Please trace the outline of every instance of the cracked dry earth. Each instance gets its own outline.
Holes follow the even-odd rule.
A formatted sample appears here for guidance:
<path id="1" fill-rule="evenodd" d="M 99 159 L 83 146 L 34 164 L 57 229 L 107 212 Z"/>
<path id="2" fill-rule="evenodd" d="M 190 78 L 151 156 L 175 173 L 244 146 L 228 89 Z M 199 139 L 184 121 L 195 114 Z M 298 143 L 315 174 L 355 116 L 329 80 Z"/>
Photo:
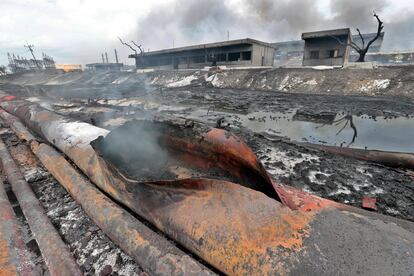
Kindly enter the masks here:
<path id="1" fill-rule="evenodd" d="M 123 275 L 127 276 L 134 275 L 147 275 L 135 262 L 121 250 L 101 231 L 67 192 L 47 171 L 31 152 L 29 147 L 23 143 L 11 132 L 7 131 L 1 135 L 13 158 L 16 162 L 21 170 L 26 180 L 30 185 L 43 206 L 47 215 L 69 248 L 84 275 Z M 36 244 L 30 231 L 26 235 L 29 243 L 35 243 L 31 246 L 33 253 L 32 254 L 41 275 L 49 275 Z"/>

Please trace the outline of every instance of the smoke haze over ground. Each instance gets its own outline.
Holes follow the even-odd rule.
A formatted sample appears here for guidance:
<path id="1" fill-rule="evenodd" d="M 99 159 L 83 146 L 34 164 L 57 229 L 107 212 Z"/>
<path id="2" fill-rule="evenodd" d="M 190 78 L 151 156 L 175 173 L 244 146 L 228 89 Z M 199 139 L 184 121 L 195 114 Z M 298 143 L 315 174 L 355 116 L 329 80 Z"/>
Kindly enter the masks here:
<path id="1" fill-rule="evenodd" d="M 301 32 L 342 27 L 351 27 L 354 33 L 357 26 L 364 32 L 376 32 L 377 23 L 371 12 L 374 10 L 379 14 L 385 25 L 384 51 L 405 50 L 414 48 L 414 32 L 411 28 L 414 24 L 414 9 L 408 0 L 321 0 L 317 1 L 307 0 L 230 0 L 226 1 L 214 0 L 199 0 L 111 1 L 85 0 L 74 1 L 70 0 L 40 0 L 36 1 L 26 0 L 1 0 L 0 7 L 3 15 L 0 19 L 0 64 L 7 64 L 7 51 L 29 57 L 29 53 L 22 47 L 26 40 L 34 44 L 38 55 L 43 51 L 55 57 L 57 62 L 87 63 L 100 61 L 100 54 L 106 51 L 113 62 L 113 49 L 116 47 L 120 53 L 121 61 L 133 64 L 127 59 L 128 49 L 120 45 L 116 38 L 117 34 L 127 41 L 134 40 L 147 49 L 154 50 L 222 40 L 226 40 L 228 31 L 231 39 L 250 37 L 270 42 L 300 39 Z"/>

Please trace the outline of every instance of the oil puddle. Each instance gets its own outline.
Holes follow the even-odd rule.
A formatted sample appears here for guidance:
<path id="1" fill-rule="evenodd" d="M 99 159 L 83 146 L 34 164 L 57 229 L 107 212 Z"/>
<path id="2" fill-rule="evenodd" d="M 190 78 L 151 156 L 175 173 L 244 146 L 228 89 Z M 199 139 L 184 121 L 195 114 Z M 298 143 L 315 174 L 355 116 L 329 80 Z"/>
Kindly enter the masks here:
<path id="1" fill-rule="evenodd" d="M 190 112 L 187 116 L 211 122 L 221 117 L 234 126 L 242 126 L 258 133 L 264 133 L 274 136 L 279 136 L 288 138 L 294 141 L 356 148 L 381 150 L 385 151 L 406 152 L 414 153 L 414 117 L 398 117 L 394 118 L 382 117 L 354 116 L 343 114 L 330 113 L 308 114 L 293 109 L 284 113 L 272 112 L 254 112 L 246 115 L 242 114 L 233 114 L 225 112 L 214 112 L 214 114 L 208 114 L 206 110 L 199 110 Z"/>

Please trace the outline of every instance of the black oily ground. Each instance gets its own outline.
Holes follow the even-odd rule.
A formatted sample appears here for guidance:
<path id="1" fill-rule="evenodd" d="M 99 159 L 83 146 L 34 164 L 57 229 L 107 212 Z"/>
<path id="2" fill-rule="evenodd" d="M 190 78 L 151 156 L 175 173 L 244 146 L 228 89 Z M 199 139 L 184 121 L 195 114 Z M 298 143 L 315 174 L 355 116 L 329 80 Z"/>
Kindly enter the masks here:
<path id="1" fill-rule="evenodd" d="M 277 151 L 287 152 L 287 156 L 301 158 L 303 154 L 310 154 L 320 158 L 317 162 L 313 160 L 305 161 L 295 165 L 293 172 L 287 176 L 273 175 L 282 183 L 302 190 L 306 188 L 310 189 L 311 193 L 321 197 L 358 207 L 362 206 L 362 197 L 370 194 L 370 192 L 378 188 L 382 189 L 385 192 L 374 195 L 377 201 L 378 212 L 383 214 L 392 216 L 407 220 L 414 221 L 414 180 L 406 173 L 402 170 L 398 170 L 388 167 L 369 162 L 361 161 L 303 147 L 290 142 L 278 141 L 270 141 L 264 137 L 253 133 L 247 130 L 234 129 L 233 131 L 243 138 L 254 151 L 261 157 L 264 162 L 265 167 L 271 166 L 284 170 L 286 169 L 283 163 L 277 162 L 272 163 L 266 160 L 268 154 L 262 150 L 270 147 Z M 325 184 L 324 185 L 310 181 L 309 176 L 309 171 L 321 171 L 331 175 L 317 174 L 314 176 Z M 351 194 L 337 193 L 339 187 L 344 187 L 351 191 Z M 364 181 L 368 181 L 368 185 L 357 190 L 355 186 L 363 183 Z M 373 175 L 367 178 L 366 174 Z"/>
<path id="2" fill-rule="evenodd" d="M 149 95 L 152 100 L 156 99 L 168 105 L 177 104 L 215 110 L 225 109 L 240 113 L 257 111 L 268 112 L 284 112 L 290 109 L 297 108 L 307 113 L 316 114 L 323 112 L 331 112 L 336 113 L 347 112 L 359 116 L 364 114 L 370 116 L 386 116 L 390 117 L 414 115 L 414 101 L 403 98 L 352 96 L 295 94 L 279 92 L 250 91 L 229 89 L 197 88 L 195 87 L 190 90 L 164 89 L 162 91 L 156 90 Z"/>

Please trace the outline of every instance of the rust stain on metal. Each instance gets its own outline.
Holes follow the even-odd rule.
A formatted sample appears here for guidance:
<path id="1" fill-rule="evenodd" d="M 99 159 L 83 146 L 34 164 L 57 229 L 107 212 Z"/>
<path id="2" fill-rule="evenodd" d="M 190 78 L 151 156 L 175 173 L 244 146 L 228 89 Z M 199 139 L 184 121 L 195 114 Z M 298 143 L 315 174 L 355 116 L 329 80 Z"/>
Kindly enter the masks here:
<path id="1" fill-rule="evenodd" d="M 377 211 L 378 209 L 376 205 L 376 198 L 373 198 L 365 196 L 362 199 L 362 208 L 366 209 L 371 210 Z"/>
<path id="2" fill-rule="evenodd" d="M 285 256 L 292 256 L 298 251 L 302 250 L 303 242 L 309 232 L 309 223 L 315 214 L 311 212 L 305 213 L 290 210 L 274 199 L 247 187 L 257 188 L 278 198 L 269 179 L 261 164 L 245 143 L 229 133 L 222 130 L 213 130 L 206 132 L 199 132 L 189 129 L 177 132 L 180 136 L 162 135 L 162 141 L 173 148 L 200 156 L 204 154 L 209 166 L 214 165 L 231 173 L 245 186 L 217 179 L 185 179 L 142 182 L 130 179 L 124 175 L 112 164 L 97 154 L 92 147 L 78 147 L 69 144 L 62 148 L 66 153 L 99 187 L 143 217 L 174 239 L 218 269 L 227 274 L 260 274 L 264 271 L 275 271 L 279 259 L 268 252 L 284 248 Z M 20 116 L 41 135 L 47 135 L 48 120 L 64 120 L 61 116 L 55 115 L 36 117 L 37 112 L 46 112 L 35 106 L 29 106 L 31 116 L 27 117 L 26 107 L 14 112 Z M 7 109 L 13 108 L 13 103 Z"/>
<path id="3" fill-rule="evenodd" d="M 18 275 L 16 269 L 15 265 L 10 262 L 11 257 L 9 252 L 9 248 L 7 242 L 1 239 L 2 236 L 4 236 L 4 233 L 2 233 L 0 228 L 0 276 L 1 275 L 7 276 Z"/>
<path id="4" fill-rule="evenodd" d="M 298 210 L 306 212 L 316 211 L 332 207 L 341 208 L 342 206 L 345 207 L 345 205 L 329 200 L 318 197 L 305 192 L 290 186 L 285 185 L 275 182 L 277 181 L 272 180 L 273 184 L 281 199 L 281 200 L 285 205 L 294 210 Z"/>
<path id="5" fill-rule="evenodd" d="M 27 249 L 25 245 L 15 216 L 10 203 L 8 199 L 2 182 L 0 180 L 0 275 L 32 275 L 33 264 L 30 259 Z"/>
<path id="6" fill-rule="evenodd" d="M 32 149 L 46 167 L 84 209 L 95 223 L 118 245 L 137 261 L 137 263 L 147 271 L 159 275 L 180 275 L 184 273 L 187 275 L 213 275 L 210 271 L 202 265 L 193 260 L 163 237 L 155 233 L 124 210 L 119 207 L 90 183 L 86 180 L 67 162 L 65 158 L 49 146 L 42 144 L 32 143 Z M 185 267 L 192 267 L 194 271 L 187 271 Z"/>
<path id="7" fill-rule="evenodd" d="M 21 150 L 21 145 L 16 146 L 18 147 L 13 147 L 9 149 L 11 154 L 19 166 L 27 166 L 31 167 L 35 166 L 38 162 L 35 157 L 35 156 L 31 154 L 29 155 L 24 151 Z"/>
<path id="8" fill-rule="evenodd" d="M 52 143 L 59 146 L 98 187 L 105 191 L 114 199 L 125 205 L 186 248 L 222 272 L 231 275 L 241 275 L 286 274 L 290 268 L 291 263 L 299 257 L 308 259 L 300 265 L 305 265 L 313 260 L 307 255 L 301 253 L 324 254 L 317 250 L 305 246 L 308 237 L 313 237 L 312 243 L 317 247 L 326 242 L 325 238 L 312 231 L 324 225 L 319 214 L 331 212 L 333 208 L 351 211 L 350 207 L 317 197 L 290 187 L 272 181 L 260 162 L 247 145 L 235 136 L 223 130 L 181 126 L 172 128 L 171 125 L 155 122 L 148 122 L 161 127 L 160 145 L 169 152 L 168 162 L 191 171 L 195 167 L 201 176 L 197 178 L 181 178 L 189 172 L 181 169 L 176 176 L 163 177 L 158 171 L 146 178 L 139 174 L 134 176 L 134 171 L 122 166 L 122 162 L 129 164 L 137 164 L 138 169 L 144 165 L 133 158 L 140 154 L 129 152 L 139 137 L 134 133 L 130 142 L 122 141 L 123 152 L 109 141 L 120 129 L 115 130 L 91 142 L 93 147 L 86 145 L 80 147 L 72 144 L 65 140 L 63 135 L 48 128 L 52 120 L 63 122 L 66 118 L 40 108 L 35 105 L 24 105 L 19 109 L 20 104 L 16 102 L 1 106 L 20 117 L 29 126 Z M 126 231 L 139 245 L 143 242 L 141 237 Z M 120 158 L 108 155 L 105 151 L 108 147 L 112 149 Z M 35 117 L 38 112 L 49 112 L 47 116 Z M 349 222 L 346 226 L 361 226 L 356 222 Z M 336 209 L 335 216 L 347 216 Z M 101 203 L 92 199 L 87 201 L 97 205 Z M 345 254 L 354 254 L 362 249 L 357 247 L 354 252 Z M 338 242 L 332 238 L 329 242 Z M 58 162 L 50 159 L 53 164 Z"/>
<path id="9" fill-rule="evenodd" d="M 4 96 L 0 98 L 0 102 L 5 101 L 10 101 L 15 100 L 18 98 L 15 96 L 11 95 L 8 95 Z"/>

